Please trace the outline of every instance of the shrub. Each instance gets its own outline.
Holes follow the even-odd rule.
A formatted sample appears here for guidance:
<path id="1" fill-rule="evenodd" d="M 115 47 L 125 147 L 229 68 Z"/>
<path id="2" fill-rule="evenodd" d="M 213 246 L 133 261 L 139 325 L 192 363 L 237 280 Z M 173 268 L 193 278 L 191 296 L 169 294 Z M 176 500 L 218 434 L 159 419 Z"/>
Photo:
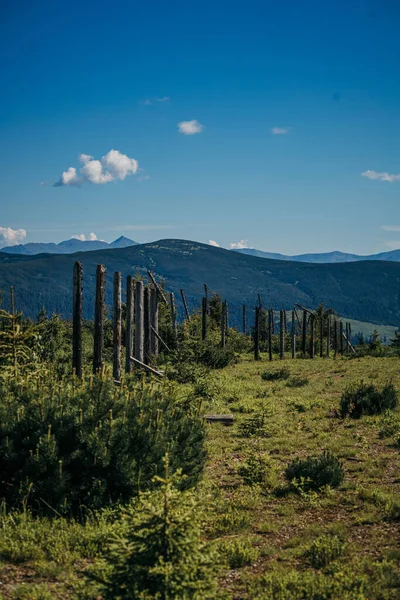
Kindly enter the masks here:
<path id="1" fill-rule="evenodd" d="M 287 574 L 275 573 L 265 575 L 260 578 L 251 591 L 250 598 L 265 600 L 332 600 L 336 599 L 349 600 L 366 600 L 367 589 L 369 592 L 369 581 L 367 577 L 350 571 L 346 571 L 328 575 L 312 572 L 300 572 L 293 570 Z"/>
<path id="2" fill-rule="evenodd" d="M 268 417 L 267 412 L 263 411 L 256 413 L 247 419 L 239 425 L 239 434 L 243 437 L 271 437 L 274 432 L 274 426 L 268 425 Z"/>
<path id="3" fill-rule="evenodd" d="M 98 508 L 115 503 L 128 501 L 140 491 L 152 487 L 152 477 L 162 470 L 162 458 L 169 449 L 171 470 L 181 468 L 188 476 L 184 485 L 194 485 L 201 473 L 205 457 L 204 443 L 205 429 L 198 402 L 178 402 L 172 386 L 152 387 L 141 384 L 131 384 L 117 389 L 112 383 L 98 378 L 92 383 L 79 383 L 73 379 L 65 379 L 61 384 L 52 379 L 48 387 L 42 382 L 15 385 L 15 390 L 0 388 L 0 497 L 10 507 L 31 506 L 32 510 L 60 514 L 81 513 L 83 509 Z"/>
<path id="4" fill-rule="evenodd" d="M 290 375 L 290 371 L 288 367 L 284 367 L 277 371 L 265 371 L 261 374 L 261 378 L 265 381 L 270 381 L 285 380 L 289 379 Z"/>
<path id="5" fill-rule="evenodd" d="M 291 388 L 299 388 L 308 385 L 309 381 L 307 377 L 294 376 L 287 382 L 287 386 Z"/>
<path id="6" fill-rule="evenodd" d="M 323 535 L 314 540 L 308 549 L 305 554 L 306 557 L 314 568 L 319 569 L 323 568 L 329 564 L 333 560 L 342 555 L 345 548 L 345 543 L 336 536 Z"/>
<path id="7" fill-rule="evenodd" d="M 245 464 L 240 467 L 239 473 L 243 478 L 246 484 L 251 485 L 259 485 L 266 489 L 272 489 L 276 486 L 277 480 L 276 471 L 273 466 L 269 455 L 255 454 L 251 454 Z"/>
<path id="8" fill-rule="evenodd" d="M 233 349 L 227 346 L 223 348 L 215 345 L 204 343 L 200 348 L 197 355 L 197 360 L 202 364 L 213 369 L 221 369 L 231 364 L 235 361 L 235 353 Z"/>
<path id="9" fill-rule="evenodd" d="M 233 569 L 238 569 L 253 564 L 258 559 L 260 554 L 258 549 L 254 547 L 251 541 L 238 539 L 224 543 L 221 548 L 223 554 L 226 558 L 230 568 Z"/>
<path id="10" fill-rule="evenodd" d="M 393 412 L 388 410 L 382 416 L 380 424 L 379 437 L 382 438 L 387 438 L 396 437 L 400 435 L 400 414 L 393 414 Z"/>
<path id="11" fill-rule="evenodd" d="M 191 491 L 180 491 L 180 474 L 170 478 L 167 471 L 165 478 L 156 477 L 157 489 L 140 495 L 137 501 L 123 511 L 122 518 L 122 532 L 112 537 L 106 556 L 108 569 L 103 577 L 103 600 L 129 600 L 133 598 L 153 599 L 170 598 L 194 599 L 203 600 L 216 598 L 216 554 L 214 550 L 201 541 L 201 526 L 199 508 Z"/>
<path id="12" fill-rule="evenodd" d="M 384 388 L 380 391 L 372 384 L 369 385 L 363 383 L 348 387 L 344 392 L 341 398 L 340 407 L 341 417 L 349 416 L 353 418 L 359 418 L 364 415 L 373 415 L 382 413 L 385 409 L 394 409 L 397 404 L 397 393 L 395 388 L 392 383 L 386 384 Z"/>
<path id="13" fill-rule="evenodd" d="M 296 458 L 292 463 L 288 465 L 285 471 L 285 476 L 289 482 L 302 480 L 304 490 L 319 490 L 325 486 L 336 487 L 340 486 L 344 478 L 344 471 L 342 465 L 338 459 L 328 451 L 323 451 L 322 455 L 315 457 L 308 457 L 305 459 Z"/>

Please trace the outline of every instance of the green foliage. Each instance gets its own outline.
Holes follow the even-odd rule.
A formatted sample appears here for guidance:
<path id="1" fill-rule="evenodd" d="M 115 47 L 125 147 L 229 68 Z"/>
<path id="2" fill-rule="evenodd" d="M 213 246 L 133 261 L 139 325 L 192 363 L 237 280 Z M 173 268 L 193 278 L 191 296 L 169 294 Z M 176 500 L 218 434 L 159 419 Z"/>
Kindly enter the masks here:
<path id="1" fill-rule="evenodd" d="M 314 540 L 306 552 L 305 555 L 315 569 L 320 569 L 326 567 L 331 562 L 343 554 L 345 547 L 345 543 L 337 536 L 323 535 Z"/>
<path id="2" fill-rule="evenodd" d="M 289 379 L 291 372 L 290 374 L 290 369 L 286 366 L 284 367 L 283 367 L 277 371 L 265 371 L 261 374 L 261 378 L 265 381 L 272 381 L 285 380 Z"/>
<path id="3" fill-rule="evenodd" d="M 9 507 L 30 506 L 36 511 L 64 514 L 75 513 L 119 502 L 127 502 L 141 490 L 151 487 L 153 476 L 162 470 L 162 458 L 168 449 L 172 471 L 181 468 L 188 475 L 185 485 L 194 485 L 201 473 L 205 457 L 204 443 L 205 429 L 198 402 L 179 402 L 172 386 L 155 387 L 139 384 L 115 388 L 112 381 L 99 379 L 81 384 L 75 379 L 65 379 L 60 383 L 53 379 L 47 384 L 43 381 L 20 383 L 0 386 L 0 495 Z"/>
<path id="4" fill-rule="evenodd" d="M 247 485 L 259 485 L 266 490 L 273 490 L 277 483 L 277 474 L 270 457 L 268 454 L 252 453 L 248 458 L 245 464 L 239 468 L 239 473 L 243 478 Z"/>
<path id="5" fill-rule="evenodd" d="M 235 361 L 235 352 L 231 347 L 227 346 L 223 348 L 216 345 L 205 342 L 197 349 L 197 361 L 206 366 L 213 369 L 222 369 Z"/>
<path id="6" fill-rule="evenodd" d="M 160 599 L 204 600 L 217 597 L 215 574 L 217 562 L 215 550 L 201 541 L 201 514 L 193 493 L 189 491 L 180 491 L 181 483 L 179 472 L 169 478 L 167 465 L 165 478 L 155 477 L 157 488 L 153 491 L 140 494 L 138 500 L 123 511 L 121 532 L 113 536 L 106 555 L 108 567 L 103 578 L 103 600 Z"/>
<path id="7" fill-rule="evenodd" d="M 320 456 L 310 456 L 305 459 L 297 458 L 291 463 L 287 467 L 285 471 L 285 476 L 289 482 L 298 481 L 302 479 L 304 483 L 303 486 L 305 490 L 320 490 L 325 486 L 329 486 L 333 488 L 340 486 L 344 478 L 344 471 L 342 465 L 338 459 L 328 451 L 324 450 Z"/>
<path id="8" fill-rule="evenodd" d="M 400 520 L 400 499 L 398 495 L 386 493 L 380 490 L 368 490 L 361 487 L 358 492 L 360 498 L 377 506 L 383 513 L 385 519 L 389 521 L 396 521 Z"/>
<path id="9" fill-rule="evenodd" d="M 379 438 L 393 438 L 397 439 L 400 435 L 400 414 L 397 414 L 390 410 L 386 410 L 383 414 L 380 421 Z"/>
<path id="10" fill-rule="evenodd" d="M 299 388 L 304 387 L 308 385 L 309 381 L 307 377 L 296 376 L 292 376 L 287 383 L 287 386 L 291 388 Z"/>
<path id="11" fill-rule="evenodd" d="M 269 412 L 264 410 L 255 413 L 239 425 L 239 434 L 243 437 L 257 437 L 266 438 L 270 437 L 274 434 L 276 427 L 271 423 L 269 418 L 270 416 Z"/>
<path id="12" fill-rule="evenodd" d="M 250 540 L 234 539 L 236 540 L 229 540 L 221 545 L 221 550 L 227 561 L 230 569 L 237 569 L 254 564 L 260 555 L 259 551 Z"/>
<path id="13" fill-rule="evenodd" d="M 347 571 L 326 575 L 310 572 L 299 572 L 293 570 L 287 574 L 275 573 L 264 575 L 253 589 L 250 598 L 261 600 L 367 600 L 368 578 L 363 575 L 358 575 L 351 571 Z"/>
<path id="14" fill-rule="evenodd" d="M 394 409 L 397 404 L 397 391 L 392 383 L 387 383 L 380 392 L 373 384 L 367 384 L 363 383 L 353 385 L 347 388 L 342 395 L 340 405 L 341 417 L 349 416 L 353 418 L 359 418 L 364 415 L 372 415 L 379 414 L 388 409 Z"/>

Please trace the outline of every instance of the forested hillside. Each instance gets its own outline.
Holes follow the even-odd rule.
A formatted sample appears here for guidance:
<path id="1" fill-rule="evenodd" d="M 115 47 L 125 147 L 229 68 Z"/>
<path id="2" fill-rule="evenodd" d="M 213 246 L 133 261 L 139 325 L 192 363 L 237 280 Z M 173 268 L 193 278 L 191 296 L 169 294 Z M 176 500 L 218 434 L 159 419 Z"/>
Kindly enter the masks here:
<path id="1" fill-rule="evenodd" d="M 96 265 L 102 263 L 107 269 L 106 301 L 111 304 L 112 272 L 121 270 L 123 277 L 140 274 L 146 277 L 148 268 L 159 278 L 164 279 L 168 289 L 178 294 L 181 287 L 185 290 L 190 308 L 200 306 L 200 300 L 204 292 L 203 283 L 207 283 L 210 289 L 221 294 L 229 303 L 231 320 L 238 318 L 242 303 L 254 308 L 259 292 L 264 306 L 289 309 L 297 302 L 307 306 L 315 306 L 322 302 L 327 306 L 333 307 L 341 316 L 362 321 L 397 326 L 400 321 L 400 263 L 366 261 L 340 264 L 316 264 L 262 259 L 195 242 L 180 240 L 163 240 L 153 243 L 112 250 L 103 250 L 65 255 L 16 256 L 0 253 L 0 290 L 7 291 L 8 286 L 14 285 L 17 305 L 27 316 L 36 316 L 43 305 L 49 313 L 54 311 L 65 317 L 71 316 L 72 291 L 72 267 L 76 260 L 82 261 L 84 269 L 84 316 L 89 319 L 93 313 Z M 5 294 L 4 302 L 6 307 L 9 294 Z M 178 310 L 182 309 L 178 301 Z"/>

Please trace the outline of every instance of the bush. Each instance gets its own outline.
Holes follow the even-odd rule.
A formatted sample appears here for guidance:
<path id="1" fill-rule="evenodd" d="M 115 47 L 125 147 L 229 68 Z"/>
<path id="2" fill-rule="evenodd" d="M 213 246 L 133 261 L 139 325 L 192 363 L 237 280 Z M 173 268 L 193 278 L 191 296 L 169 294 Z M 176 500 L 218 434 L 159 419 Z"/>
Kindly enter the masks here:
<path id="1" fill-rule="evenodd" d="M 289 379 L 290 375 L 290 371 L 288 367 L 284 367 L 277 371 L 265 371 L 261 374 L 261 378 L 265 381 L 272 381 L 285 380 Z"/>
<path id="2" fill-rule="evenodd" d="M 305 554 L 306 557 L 314 568 L 319 569 L 326 567 L 330 562 L 342 555 L 345 548 L 345 543 L 336 536 L 331 536 L 325 535 L 314 540 Z"/>
<path id="3" fill-rule="evenodd" d="M 42 382 L 15 385 L 15 389 L 0 388 L 0 496 L 8 507 L 29 506 L 35 511 L 63 514 L 78 513 L 89 508 L 99 508 L 119 502 L 127 502 L 141 490 L 151 487 L 153 476 L 162 471 L 162 458 L 169 449 L 171 470 L 181 468 L 188 476 L 185 485 L 195 485 L 201 472 L 205 458 L 204 440 L 205 429 L 198 402 L 178 402 L 172 387 L 152 387 L 141 384 L 117 388 L 110 382 L 98 378 L 92 383 L 78 383 L 76 379 L 65 379 L 61 384 L 52 379 L 48 387 Z"/>
<path id="4" fill-rule="evenodd" d="M 379 437 L 382 438 L 389 438 L 396 437 L 400 436 L 400 414 L 395 414 L 391 411 L 386 411 L 382 416 L 380 424 Z"/>
<path id="5" fill-rule="evenodd" d="M 238 569 L 253 564 L 258 559 L 260 554 L 258 549 L 254 547 L 250 541 L 237 539 L 238 540 L 228 541 L 221 546 L 222 553 L 226 558 L 230 569 Z"/>
<path id="6" fill-rule="evenodd" d="M 285 470 L 285 476 L 289 482 L 302 480 L 304 490 L 319 490 L 325 486 L 329 486 L 333 488 L 340 486 L 344 478 L 344 471 L 342 465 L 338 459 L 328 451 L 324 451 L 319 457 L 308 457 L 305 459 L 296 458 Z"/>
<path id="7" fill-rule="evenodd" d="M 309 381 L 307 377 L 294 376 L 287 382 L 287 386 L 291 388 L 299 388 L 308 385 Z"/>
<path id="8" fill-rule="evenodd" d="M 262 411 L 256 413 L 247 419 L 239 425 L 239 434 L 243 437 L 265 437 L 263 438 L 271 437 L 276 429 L 276 426 L 269 424 L 268 416 L 266 412 Z"/>
<path id="9" fill-rule="evenodd" d="M 243 478 L 246 484 L 251 485 L 259 485 L 263 487 L 263 489 L 272 489 L 276 486 L 277 480 L 276 471 L 273 466 L 269 455 L 251 454 L 245 464 L 240 467 L 239 473 Z"/>
<path id="10" fill-rule="evenodd" d="M 103 600 L 130 600 L 134 598 L 151 599 L 171 598 L 194 599 L 203 600 L 216 598 L 216 554 L 214 550 L 201 541 L 201 525 L 198 506 L 192 492 L 178 490 L 181 485 L 179 474 L 169 479 L 168 470 L 165 478 L 156 478 L 159 487 L 154 491 L 141 494 L 136 502 L 122 512 L 122 532 L 113 537 L 106 555 L 108 568 L 103 579 Z"/>
<path id="11" fill-rule="evenodd" d="M 392 383 L 386 384 L 384 388 L 380 391 L 372 384 L 369 385 L 363 383 L 348 387 L 344 392 L 341 398 L 340 407 L 341 417 L 349 416 L 353 418 L 359 418 L 364 415 L 372 415 L 379 414 L 388 409 L 394 409 L 397 404 L 397 393 L 395 388 Z"/>
<path id="12" fill-rule="evenodd" d="M 221 369 L 233 363 L 236 359 L 234 350 L 228 346 L 223 348 L 215 345 L 204 343 L 197 352 L 197 360 L 202 364 L 213 369 Z"/>

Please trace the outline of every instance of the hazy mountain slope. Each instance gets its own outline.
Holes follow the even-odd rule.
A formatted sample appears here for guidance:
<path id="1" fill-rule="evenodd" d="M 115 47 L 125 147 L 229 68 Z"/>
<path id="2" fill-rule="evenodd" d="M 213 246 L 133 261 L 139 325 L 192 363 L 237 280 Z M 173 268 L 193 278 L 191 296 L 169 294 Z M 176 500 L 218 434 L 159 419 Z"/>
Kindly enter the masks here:
<path id="1" fill-rule="evenodd" d="M 29 255 L 35 255 L 44 253 L 59 254 L 63 254 L 96 250 L 129 247 L 138 243 L 123 236 L 110 243 L 99 240 L 88 240 L 84 241 L 73 238 L 63 241 L 58 244 L 52 243 L 28 243 L 5 247 L 0 249 L 0 253 L 12 254 Z"/>
<path id="2" fill-rule="evenodd" d="M 266 252 L 251 248 L 237 249 L 234 251 L 262 258 L 277 259 L 296 262 L 327 263 L 340 263 L 371 260 L 376 261 L 400 261 L 400 250 L 395 250 L 378 254 L 365 256 L 340 252 L 341 251 L 335 251 L 327 253 L 313 253 L 290 256 L 274 253 Z"/>
<path id="3" fill-rule="evenodd" d="M 199 307 L 205 281 L 212 290 L 221 293 L 229 302 L 231 319 L 238 319 L 242 302 L 253 308 L 259 292 L 266 307 L 290 309 L 296 302 L 312 307 L 321 302 L 333 307 L 343 316 L 364 321 L 397 326 L 400 321 L 400 263 L 378 263 L 369 261 L 328 265 L 319 265 L 262 259 L 194 242 L 179 240 L 162 240 L 154 243 L 113 250 L 102 250 L 71 255 L 42 255 L 27 259 L 12 259 L 0 262 L 0 288 L 6 291 L 9 285 L 15 285 L 17 307 L 34 317 L 44 305 L 48 312 L 56 311 L 64 316 L 71 315 L 71 298 L 72 268 L 75 260 L 82 261 L 84 268 L 84 311 L 86 318 L 93 315 L 96 264 L 103 263 L 107 269 L 106 300 L 111 305 L 112 271 L 122 271 L 124 279 L 128 274 L 134 275 L 139 272 L 145 275 L 150 268 L 156 275 L 165 279 L 168 291 L 174 291 L 178 296 L 180 287 L 184 289 L 192 308 Z M 177 296 L 177 303 L 181 309 L 180 300 Z"/>

